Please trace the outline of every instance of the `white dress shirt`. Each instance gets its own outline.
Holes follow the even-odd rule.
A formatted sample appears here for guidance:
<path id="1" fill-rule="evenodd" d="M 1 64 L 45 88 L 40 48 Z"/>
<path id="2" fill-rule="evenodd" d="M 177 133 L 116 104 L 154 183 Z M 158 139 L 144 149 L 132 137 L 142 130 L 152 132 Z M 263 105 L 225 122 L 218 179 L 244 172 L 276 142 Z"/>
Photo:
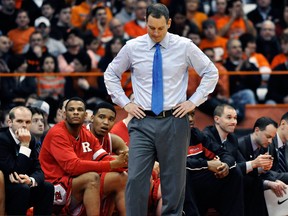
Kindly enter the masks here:
<path id="1" fill-rule="evenodd" d="M 201 82 L 195 93 L 188 99 L 198 106 L 206 100 L 209 93 L 213 92 L 218 80 L 218 71 L 214 64 L 207 57 L 191 40 L 168 32 L 161 42 L 161 48 L 163 67 L 163 76 L 164 110 L 170 110 L 176 105 L 187 100 L 186 92 L 188 84 L 188 67 L 191 65 L 202 78 Z M 144 35 L 128 41 L 107 68 L 104 74 L 105 83 L 109 94 L 110 94 L 113 102 L 121 107 L 123 107 L 130 102 L 121 86 L 120 80 L 123 72 L 131 69 L 131 75 L 134 97 L 135 95 L 135 103 L 141 106 L 146 110 L 151 110 L 152 82 L 152 76 L 153 58 L 155 51 L 155 42 L 152 41 L 148 34 Z"/>

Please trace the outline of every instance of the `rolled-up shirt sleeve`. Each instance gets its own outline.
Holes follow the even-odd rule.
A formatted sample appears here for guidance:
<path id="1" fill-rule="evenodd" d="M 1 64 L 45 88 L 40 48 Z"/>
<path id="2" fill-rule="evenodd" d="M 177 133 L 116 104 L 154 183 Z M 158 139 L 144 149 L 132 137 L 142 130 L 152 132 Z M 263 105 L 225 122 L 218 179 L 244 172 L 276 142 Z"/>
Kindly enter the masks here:
<path id="1" fill-rule="evenodd" d="M 213 92 L 215 88 L 219 78 L 218 70 L 214 64 L 196 45 L 191 42 L 187 47 L 188 59 L 189 65 L 191 65 L 195 70 L 200 77 L 202 77 L 200 84 L 197 88 L 195 92 L 189 99 L 189 100 L 197 106 L 201 105 L 201 104 L 207 100 L 209 94 Z"/>
<path id="2" fill-rule="evenodd" d="M 128 49 L 129 49 L 127 45 L 125 45 L 114 59 L 108 66 L 104 74 L 104 81 L 108 92 L 113 102 L 123 108 L 124 106 L 130 102 L 129 98 L 126 96 L 124 91 L 121 85 L 121 80 L 122 74 L 130 68 L 130 62 L 128 53 Z"/>

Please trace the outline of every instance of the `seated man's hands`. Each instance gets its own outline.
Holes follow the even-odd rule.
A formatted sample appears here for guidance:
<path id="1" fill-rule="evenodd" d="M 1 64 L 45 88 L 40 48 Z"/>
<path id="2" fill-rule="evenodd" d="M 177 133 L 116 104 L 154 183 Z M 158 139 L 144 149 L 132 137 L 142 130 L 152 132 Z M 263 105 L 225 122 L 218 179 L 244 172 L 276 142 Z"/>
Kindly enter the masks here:
<path id="1" fill-rule="evenodd" d="M 277 197 L 283 197 L 284 194 L 286 194 L 286 190 L 287 186 L 286 184 L 279 180 L 274 181 L 276 182 L 269 181 L 269 184 L 268 185 L 270 189 L 274 192 Z"/>

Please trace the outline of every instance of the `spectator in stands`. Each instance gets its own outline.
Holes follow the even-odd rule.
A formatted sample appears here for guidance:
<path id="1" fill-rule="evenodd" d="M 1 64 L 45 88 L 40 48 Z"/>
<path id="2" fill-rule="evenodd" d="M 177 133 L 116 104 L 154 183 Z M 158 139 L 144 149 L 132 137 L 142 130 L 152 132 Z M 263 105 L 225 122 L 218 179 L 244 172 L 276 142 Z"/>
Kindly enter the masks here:
<path id="1" fill-rule="evenodd" d="M 187 37 L 190 30 L 190 29 L 194 28 L 198 28 L 197 25 L 186 18 L 186 11 L 184 7 L 180 6 L 177 7 L 173 9 L 172 8 L 171 19 L 171 25 L 169 31 L 169 32 L 180 35 L 181 36 Z"/>
<path id="2" fill-rule="evenodd" d="M 280 38 L 281 53 L 277 54 L 273 59 L 271 64 L 271 68 L 274 70 L 275 68 L 281 64 L 285 63 L 287 61 L 288 53 L 288 31 L 287 33 L 283 33 Z"/>
<path id="3" fill-rule="evenodd" d="M 217 20 L 216 24 L 219 32 L 219 35 L 228 38 L 238 38 L 241 34 L 245 33 L 249 33 L 255 36 L 256 36 L 256 31 L 254 27 L 252 22 L 249 20 L 244 12 L 243 7 L 242 0 L 231 0 L 227 2 L 227 6 L 226 10 L 228 11 L 228 16 L 223 17 Z"/>
<path id="4" fill-rule="evenodd" d="M 2 108 L 4 108 L 14 101 L 15 102 L 20 101 L 23 103 L 25 102 L 25 98 L 29 96 L 30 94 L 35 93 L 36 93 L 37 89 L 35 77 L 28 77 L 21 75 L 23 76 L 19 76 L 3 77 L 1 79 L 1 96 L 0 94 Z M 9 57 L 8 66 L 9 68 L 11 73 L 26 73 L 27 67 L 27 65 L 25 57 L 17 55 L 14 56 L 10 58 Z"/>
<path id="5" fill-rule="evenodd" d="M 123 25 L 128 22 L 135 19 L 135 7 L 136 1 L 134 0 L 127 0 L 123 1 L 124 5 L 118 13 L 116 13 L 114 17 L 119 20 L 122 24 Z"/>
<path id="6" fill-rule="evenodd" d="M 210 18 L 214 20 L 217 23 L 220 18 L 223 18 L 228 16 L 226 12 L 227 2 L 227 0 L 216 0 L 216 11 Z"/>
<path id="7" fill-rule="evenodd" d="M 83 124 L 86 113 L 86 107 L 84 101 L 79 98 L 71 98 L 67 103 L 65 108 L 66 114 L 66 120 L 59 123 L 52 127 L 48 132 L 43 142 L 40 154 L 40 162 L 46 178 L 49 181 L 59 188 L 62 188 L 62 192 L 67 193 L 67 200 L 71 200 L 71 202 L 61 199 L 57 200 L 59 205 L 65 205 L 66 214 L 77 211 L 81 213 L 85 207 L 86 215 L 99 215 L 100 211 L 100 200 L 117 190 L 119 194 L 117 202 L 124 202 L 124 186 L 121 187 L 122 193 L 119 188 L 115 188 L 115 182 L 117 182 L 117 186 L 122 183 L 123 175 L 122 168 L 127 166 L 127 152 L 124 152 L 118 156 L 110 157 L 106 151 L 102 149 L 98 140 L 89 131 L 84 128 Z M 125 209 L 117 209 L 121 212 L 125 212 Z M 104 208 L 102 204 L 101 212 Z M 56 188 L 56 192 L 59 192 Z"/>
<path id="8" fill-rule="evenodd" d="M 271 21 L 269 20 L 267 20 L 263 22 L 261 26 L 260 33 L 257 37 L 256 43 L 257 47 L 256 52 L 261 53 L 266 57 L 269 62 L 270 64 L 276 55 L 280 53 L 280 46 L 278 40 L 276 36 L 275 28 L 275 24 Z"/>
<path id="9" fill-rule="evenodd" d="M 200 45 L 200 49 L 203 50 L 207 48 L 213 48 L 214 50 L 214 57 L 216 62 L 223 62 L 223 61 L 227 54 L 226 52 L 227 40 L 226 38 L 217 35 L 217 33 L 216 24 L 214 20 L 210 19 L 206 20 L 202 23 L 202 29 L 204 37 L 201 41 Z"/>
<path id="10" fill-rule="evenodd" d="M 256 0 L 257 4 L 257 6 L 254 10 L 250 11 L 247 15 L 248 19 L 253 22 L 254 26 L 259 34 L 261 27 L 262 23 L 266 20 L 270 20 L 271 21 L 276 25 L 280 22 L 280 16 L 281 12 L 278 10 L 272 7 L 271 6 L 271 0 Z"/>
<path id="11" fill-rule="evenodd" d="M 5 110 L 1 110 L 0 113 L 0 128 L 8 127 L 9 114 L 9 110 L 7 109 Z"/>
<path id="12" fill-rule="evenodd" d="M 103 51 L 102 43 L 98 37 L 93 37 L 95 36 L 91 33 L 84 35 L 85 46 L 87 53 L 90 57 L 91 61 L 91 67 L 92 71 L 98 71 L 98 63 L 101 57 L 105 51 L 105 49 L 103 53 L 102 49 Z"/>
<path id="13" fill-rule="evenodd" d="M 255 66 L 259 68 L 259 72 L 261 73 L 262 79 L 262 84 L 265 86 L 267 86 L 267 82 L 269 79 L 271 71 L 272 71 L 269 63 L 265 56 L 261 53 L 257 53 L 256 51 L 257 47 L 256 42 L 256 37 L 255 37 L 251 34 L 247 33 L 243 33 L 239 38 L 240 41 L 242 46 L 242 50 L 244 51 L 245 58 L 250 62 L 254 64 Z"/>
<path id="14" fill-rule="evenodd" d="M 7 35 L 13 43 L 12 51 L 16 54 L 21 54 L 26 44 L 28 44 L 30 36 L 35 30 L 35 28 L 34 27 L 30 27 L 29 24 L 30 20 L 27 11 L 21 10 L 19 10 L 17 14 L 16 21 L 17 27 L 11 30 L 7 33 Z M 21 35 L 21 37 L 18 36 Z"/>
<path id="15" fill-rule="evenodd" d="M 243 101 L 244 104 L 256 104 L 256 89 L 260 86 L 261 82 L 261 75 L 230 75 L 229 78 L 229 84 L 230 88 L 229 89 L 230 95 L 234 95 L 233 100 Z M 243 54 L 241 42 L 237 39 L 229 39 L 227 45 L 227 51 L 228 57 L 225 62 L 224 67 L 229 71 L 258 71 L 259 69 L 252 63 L 248 60 L 243 58 Z"/>
<path id="16" fill-rule="evenodd" d="M 7 33 L 11 30 L 18 27 L 15 21 L 16 20 L 17 10 L 15 6 L 15 0 L 2 0 L 1 2 L 0 19 L 1 20 L 3 20 L 0 23 L 0 35 L 7 35 Z"/>
<path id="17" fill-rule="evenodd" d="M 191 22 L 195 23 L 201 32 L 202 32 L 202 22 L 209 18 L 207 16 L 205 13 L 198 11 L 199 7 L 199 0 L 185 0 L 186 14 L 187 19 Z"/>
<path id="18" fill-rule="evenodd" d="M 196 25 L 194 26 L 189 30 L 187 34 L 187 38 L 191 39 L 194 44 L 198 47 L 200 46 L 201 40 L 201 34 L 199 29 Z"/>
<path id="19" fill-rule="evenodd" d="M 65 34 L 64 39 L 65 46 L 67 47 L 67 52 L 58 56 L 58 59 L 57 57 L 60 72 L 75 72 L 75 69 L 73 61 L 76 55 L 80 52 L 84 45 L 84 43 L 79 30 L 74 28 L 75 29 L 72 29 Z"/>
<path id="20" fill-rule="evenodd" d="M 69 98 L 76 95 L 86 100 L 96 97 L 96 98 L 107 99 L 108 95 L 106 88 L 100 88 L 103 86 L 98 85 L 98 82 L 97 77 L 91 76 L 84 76 L 80 77 L 66 77 L 65 90 L 65 96 Z M 74 57 L 73 62 L 75 69 L 76 72 L 91 72 L 91 60 L 89 56 L 85 51 L 81 51 Z"/>
<path id="21" fill-rule="evenodd" d="M 1 35 L 0 38 L 0 59 L 1 63 L 0 70 L 2 72 L 9 72 L 9 67 L 7 66 L 7 62 L 10 56 L 10 52 L 9 52 L 12 45 L 11 41 L 10 40 L 7 36 L 3 35 Z"/>
<path id="22" fill-rule="evenodd" d="M 0 215 L 5 215 L 5 187 L 4 176 L 1 170 L 0 171 Z"/>
<path id="23" fill-rule="evenodd" d="M 132 20 L 124 25 L 124 31 L 127 32 L 128 35 L 133 38 L 146 34 L 147 32 L 146 24 L 145 19 L 146 11 L 148 4 L 145 0 L 138 0 L 135 7 L 135 20 Z"/>
<path id="24" fill-rule="evenodd" d="M 104 6 L 103 2 L 102 1 L 92 0 L 84 0 L 86 1 L 82 1 L 79 5 L 75 5 L 72 7 L 71 14 L 71 20 L 72 26 L 77 28 L 81 28 L 85 27 L 90 20 L 91 18 L 91 13 L 94 8 L 98 6 Z M 106 12 L 109 22 L 112 17 L 112 13 L 109 7 L 105 7 Z"/>
<path id="25" fill-rule="evenodd" d="M 25 46 L 24 50 L 25 56 L 28 65 L 27 72 L 39 72 L 41 71 L 40 62 L 45 56 L 49 55 L 48 48 L 45 46 L 42 34 L 38 31 L 34 31 L 30 36 L 29 43 L 29 45 Z"/>
<path id="26" fill-rule="evenodd" d="M 25 101 L 25 105 L 26 107 L 30 106 L 38 100 L 39 100 L 39 98 L 37 94 L 35 92 L 34 94 L 30 94 L 26 99 Z"/>
<path id="27" fill-rule="evenodd" d="M 92 17 L 91 22 L 88 23 L 86 27 L 86 30 L 90 30 L 93 34 L 94 36 L 99 38 L 101 41 L 101 42 L 105 43 L 111 39 L 112 38 L 112 34 L 109 28 L 109 21 L 106 10 L 104 6 L 99 6 L 92 10 Z"/>
<path id="28" fill-rule="evenodd" d="M 64 115 L 66 103 L 68 102 L 68 99 L 63 100 L 65 99 L 61 100 L 58 107 L 56 112 L 56 116 L 54 117 L 54 121 L 56 124 L 64 120 L 65 120 L 65 116 Z"/>
<path id="29" fill-rule="evenodd" d="M 239 38 L 240 41 L 242 46 L 242 51 L 243 49 L 246 58 L 250 60 L 248 61 L 254 63 L 256 67 L 258 67 L 260 72 L 263 73 L 269 73 L 271 72 L 271 68 L 269 63 L 265 56 L 261 53 L 257 53 L 256 50 L 257 50 L 256 37 L 255 37 L 251 34 L 247 33 L 243 33 Z"/>
<path id="30" fill-rule="evenodd" d="M 39 157 L 39 155 L 43 139 L 43 135 L 45 130 L 44 125 L 45 127 L 45 123 L 44 112 L 40 109 L 36 107 L 29 107 L 30 110 L 32 114 L 32 118 L 30 131 L 32 136 L 34 136 L 35 140 L 36 150 Z"/>
<path id="31" fill-rule="evenodd" d="M 44 131 L 46 132 L 50 129 L 50 125 L 48 123 L 48 119 L 50 112 L 50 106 L 46 101 L 42 100 L 39 100 L 35 101 L 32 105 L 31 103 L 31 107 L 35 107 L 43 111 L 44 115 Z"/>
<path id="32" fill-rule="evenodd" d="M 41 16 L 36 19 L 34 24 L 37 31 L 41 32 L 41 33 L 43 37 L 44 43 L 48 49 L 49 53 L 56 57 L 57 57 L 61 54 L 65 53 L 67 50 L 63 43 L 50 37 L 50 35 L 49 35 L 51 30 L 50 26 L 51 26 L 50 22 L 46 17 L 42 16 Z"/>
<path id="33" fill-rule="evenodd" d="M 249 171 L 249 177 L 255 179 L 254 181 L 260 177 L 261 180 L 256 187 L 262 187 L 262 193 L 253 193 L 249 187 L 245 191 L 246 195 L 245 200 L 245 204 L 250 213 L 244 215 L 267 215 L 267 213 L 260 214 L 262 208 L 256 210 L 256 206 L 251 204 L 254 202 L 259 202 L 259 206 L 265 206 L 265 201 L 263 195 L 263 189 L 270 189 L 274 192 L 277 197 L 281 197 L 285 194 L 286 184 L 279 180 L 278 176 L 275 176 L 270 170 L 272 166 L 273 162 L 273 158 L 267 153 L 268 147 L 272 142 L 273 137 L 276 135 L 277 125 L 275 121 L 270 118 L 266 117 L 259 117 L 255 122 L 252 133 L 240 138 L 238 147 L 246 162 L 247 174 Z"/>
<path id="34" fill-rule="evenodd" d="M 56 16 L 55 18 L 56 8 L 55 9 L 54 4 L 50 1 L 44 1 L 41 7 L 41 12 L 42 16 L 46 17 L 50 22 L 51 25 L 55 23 L 56 23 Z"/>
<path id="35" fill-rule="evenodd" d="M 276 36 L 279 37 L 285 32 L 286 33 L 288 33 L 288 4 L 286 3 L 285 2 L 285 7 L 284 5 L 282 16 L 280 18 L 280 22 L 276 23 Z"/>
<path id="36" fill-rule="evenodd" d="M 124 31 L 124 27 L 122 23 L 116 18 L 112 18 L 109 24 L 109 28 L 112 33 L 113 37 L 121 37 L 122 39 L 127 41 L 128 40 L 132 38 L 126 33 L 128 32 Z"/>
<path id="37" fill-rule="evenodd" d="M 65 78 L 61 76 L 49 75 L 51 76 L 44 76 L 38 77 L 38 94 L 42 99 L 46 99 L 48 97 L 52 98 L 57 101 L 64 97 L 64 92 Z M 59 72 L 57 60 L 54 56 L 50 55 L 48 55 L 41 59 L 40 63 L 41 71 L 44 73 L 55 73 Z"/>
<path id="38" fill-rule="evenodd" d="M 72 28 L 71 21 L 71 6 L 67 4 L 65 4 L 60 10 L 58 16 L 58 18 L 55 23 L 51 23 L 51 28 L 50 37 L 51 37 L 57 40 L 64 41 L 64 35 Z"/>
<path id="39" fill-rule="evenodd" d="M 276 175 L 279 180 L 280 180 L 286 183 L 287 185 L 288 181 L 288 155 L 287 157 L 288 149 L 287 145 L 288 141 L 288 112 L 287 112 L 283 114 L 281 118 L 280 123 L 278 126 L 276 135 L 273 139 L 271 145 L 269 145 L 269 154 L 274 158 L 273 163 L 271 170 L 272 170 L 278 173 Z"/>
<path id="40" fill-rule="evenodd" d="M 0 149 L 1 147 L 0 156 L 0 168 L 4 174 L 5 179 L 6 203 L 6 207 L 5 209 L 8 215 L 25 215 L 28 208 L 32 205 L 34 208 L 34 215 L 51 215 L 52 211 L 54 192 L 54 188 L 52 184 L 44 181 L 44 176 L 39 163 L 36 150 L 35 141 L 31 135 L 30 130 L 32 118 L 32 113 L 27 107 L 19 106 L 10 110 L 9 115 L 9 128 L 0 131 Z"/>
<path id="41" fill-rule="evenodd" d="M 286 74 L 277 75 L 273 75 L 273 72 L 270 74 L 272 74 L 268 82 L 268 89 L 265 100 L 267 104 L 288 104 L 288 96 L 287 81 L 288 75 Z M 286 62 L 275 67 L 273 71 L 275 71 L 287 72 L 288 68 L 288 63 L 286 59 Z"/>
<path id="42" fill-rule="evenodd" d="M 188 114 L 191 130 L 191 135 L 187 158 L 186 169 L 186 192 L 184 206 L 185 215 L 193 216 L 196 215 L 205 215 L 207 211 L 208 207 L 214 207 L 222 215 L 235 215 L 244 216 L 243 189 L 243 177 L 240 168 L 236 164 L 235 160 L 228 151 L 223 148 L 217 143 L 198 129 L 194 127 L 194 118 L 195 110 Z"/>
<path id="43" fill-rule="evenodd" d="M 103 72 L 105 71 L 108 65 L 116 56 L 122 47 L 124 46 L 125 42 L 125 41 L 121 39 L 123 38 L 115 37 L 113 39 L 108 42 L 105 48 L 105 54 L 100 60 L 98 64 L 98 68 Z"/>
<path id="44" fill-rule="evenodd" d="M 107 43 L 105 49 L 105 54 L 100 60 L 98 64 L 98 69 L 99 67 L 100 71 L 104 73 L 109 64 L 117 55 L 126 42 L 121 39 L 122 38 L 115 37 Z M 104 78 L 102 77 L 98 77 L 98 84 L 99 88 L 106 91 L 106 87 L 104 83 Z M 123 77 L 122 84 L 123 82 L 123 88 L 127 89 L 126 88 L 128 84 L 128 83 L 125 82 L 127 81 L 127 77 Z M 125 83 L 126 83 L 126 85 L 124 84 Z M 128 78 L 129 80 L 129 77 Z"/>
<path id="45" fill-rule="evenodd" d="M 38 17 L 42 16 L 42 5 L 45 4 L 43 3 L 48 1 L 44 0 L 22 0 L 21 3 L 21 8 L 27 11 L 28 11 L 30 17 L 31 23 L 35 23 L 34 22 Z M 48 0 L 49 3 L 53 4 L 53 5 L 55 9 L 60 8 L 65 4 L 65 0 Z M 16 3 L 20 1 L 17 0 L 16 2 Z"/>

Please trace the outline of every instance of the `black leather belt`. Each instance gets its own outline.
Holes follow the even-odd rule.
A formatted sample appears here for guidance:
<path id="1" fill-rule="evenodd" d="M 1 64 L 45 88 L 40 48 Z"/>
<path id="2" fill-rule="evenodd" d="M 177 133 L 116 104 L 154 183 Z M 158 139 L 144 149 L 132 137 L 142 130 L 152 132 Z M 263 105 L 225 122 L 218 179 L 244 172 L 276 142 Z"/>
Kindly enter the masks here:
<path id="1" fill-rule="evenodd" d="M 143 112 L 147 115 L 146 116 L 158 118 L 163 118 L 168 117 L 173 115 L 173 111 L 175 110 L 171 110 L 163 111 L 157 115 L 152 111 L 148 110 L 146 110 Z"/>

